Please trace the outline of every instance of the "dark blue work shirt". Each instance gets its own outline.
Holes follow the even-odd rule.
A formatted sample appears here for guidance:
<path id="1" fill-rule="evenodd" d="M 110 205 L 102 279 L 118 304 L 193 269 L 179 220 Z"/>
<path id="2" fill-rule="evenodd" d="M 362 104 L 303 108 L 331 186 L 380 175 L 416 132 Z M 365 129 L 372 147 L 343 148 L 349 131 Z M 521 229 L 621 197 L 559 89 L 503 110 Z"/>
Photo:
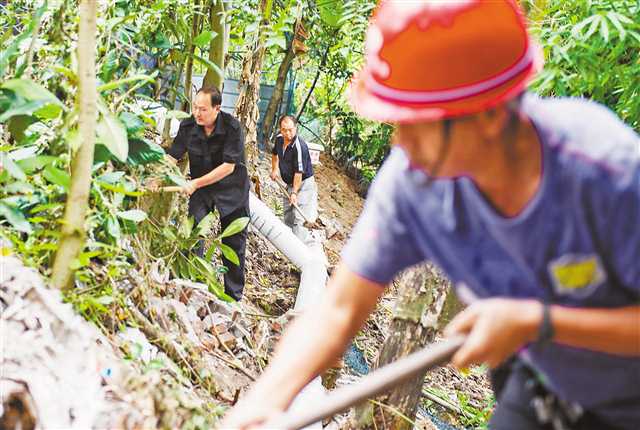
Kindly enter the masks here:
<path id="1" fill-rule="evenodd" d="M 289 185 L 293 185 L 293 178 L 295 173 L 302 173 L 302 181 L 314 175 L 308 147 L 305 141 L 300 137 L 296 135 L 286 149 L 284 149 L 284 139 L 282 135 L 278 135 L 275 140 L 275 144 L 272 150 L 272 154 L 278 156 L 280 174 L 283 180 Z"/>
<path id="2" fill-rule="evenodd" d="M 177 135 L 167 153 L 179 161 L 188 152 L 189 158 L 190 175 L 193 179 L 206 175 L 223 163 L 230 163 L 235 164 L 234 171 L 226 177 L 215 183 L 198 189 L 191 197 L 198 195 L 214 205 L 223 217 L 241 207 L 247 207 L 250 187 L 245 160 L 244 135 L 240 123 L 231 115 L 221 111 L 218 115 L 213 133 L 206 137 L 203 127 L 197 124 L 193 117 L 186 119 L 182 121 Z"/>

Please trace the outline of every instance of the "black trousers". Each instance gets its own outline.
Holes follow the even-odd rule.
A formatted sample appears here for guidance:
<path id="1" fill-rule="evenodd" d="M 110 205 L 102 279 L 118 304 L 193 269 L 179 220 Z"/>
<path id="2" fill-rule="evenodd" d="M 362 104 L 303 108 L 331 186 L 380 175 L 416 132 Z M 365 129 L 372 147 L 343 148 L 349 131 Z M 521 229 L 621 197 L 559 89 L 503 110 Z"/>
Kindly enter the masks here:
<path id="1" fill-rule="evenodd" d="M 224 281 L 225 293 L 237 300 L 242 298 L 245 281 L 245 251 L 247 235 L 247 227 L 244 230 L 236 234 L 222 239 L 222 242 L 233 249 L 237 254 L 239 261 L 239 265 L 237 265 L 227 259 L 222 254 L 222 260 L 224 265 L 228 270 L 224 275 Z M 194 217 L 196 226 L 207 215 L 214 210 L 214 205 L 198 194 L 193 194 L 189 201 L 189 215 Z M 249 216 L 249 212 L 248 201 L 243 206 L 226 215 L 221 218 L 221 232 L 225 230 L 235 219 Z M 195 252 L 202 257 L 204 253 L 204 248 L 201 240 Z"/>
<path id="2" fill-rule="evenodd" d="M 554 430 L 558 428 L 550 424 L 540 424 L 533 403 L 534 397 L 547 393 L 537 379 L 532 370 L 519 360 L 513 358 L 492 372 L 491 377 L 492 386 L 497 400 L 497 404 L 489 424 L 489 430 Z M 567 423 L 564 428 L 568 430 L 605 430 L 609 429 L 616 430 L 612 426 L 604 423 L 587 411 L 574 423 Z"/>

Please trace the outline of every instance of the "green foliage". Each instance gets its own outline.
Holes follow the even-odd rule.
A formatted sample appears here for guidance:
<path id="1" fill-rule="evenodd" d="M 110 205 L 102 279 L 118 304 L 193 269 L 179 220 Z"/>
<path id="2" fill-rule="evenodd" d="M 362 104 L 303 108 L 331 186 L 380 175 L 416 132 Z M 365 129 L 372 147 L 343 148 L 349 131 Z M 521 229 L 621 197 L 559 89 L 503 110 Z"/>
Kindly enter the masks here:
<path id="1" fill-rule="evenodd" d="M 357 167 L 368 182 L 372 180 L 377 170 L 390 150 L 390 140 L 393 129 L 389 124 L 371 122 L 362 119 L 354 113 L 349 111 L 338 111 L 336 117 L 340 125 L 331 149 L 335 157 L 344 164 Z"/>
<path id="2" fill-rule="evenodd" d="M 467 395 L 461 392 L 457 392 L 457 397 L 462 413 L 460 417 L 461 421 L 465 428 L 482 429 L 488 428 L 488 423 L 493 411 L 495 404 L 495 399 L 490 395 L 485 399 L 482 405 L 472 403 Z"/>
<path id="3" fill-rule="evenodd" d="M 611 108 L 625 121 L 637 130 L 640 130 L 640 3 L 635 0 L 549 0 L 542 3 L 530 0 L 527 2 L 533 21 L 533 29 L 544 50 L 546 63 L 544 70 L 532 85 L 534 90 L 544 95 L 586 97 L 600 102 Z"/>
<path id="4" fill-rule="evenodd" d="M 223 300 L 234 301 L 231 297 L 225 294 L 223 285 L 219 282 L 219 275 L 227 270 L 224 266 L 214 267 L 212 262 L 215 254 L 218 250 L 234 264 L 239 264 L 238 256 L 234 250 L 221 242 L 223 238 L 236 234 L 245 229 L 249 221 L 248 217 L 236 219 L 218 236 L 211 239 L 216 214 L 210 213 L 194 227 L 194 218 L 184 216 L 177 225 L 172 223 L 161 226 L 152 221 L 146 225 L 148 229 L 145 236 L 146 250 L 153 258 L 161 259 L 175 277 L 192 280 L 206 284 L 211 292 Z M 208 241 L 210 246 L 202 258 L 196 254 L 196 249 Z"/>

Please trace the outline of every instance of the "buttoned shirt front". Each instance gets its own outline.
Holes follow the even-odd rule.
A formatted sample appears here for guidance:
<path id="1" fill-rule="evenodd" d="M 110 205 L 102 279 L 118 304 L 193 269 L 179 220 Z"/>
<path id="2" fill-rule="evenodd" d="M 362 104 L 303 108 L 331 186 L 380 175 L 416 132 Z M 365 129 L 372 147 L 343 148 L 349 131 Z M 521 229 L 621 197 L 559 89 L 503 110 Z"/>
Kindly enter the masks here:
<path id="1" fill-rule="evenodd" d="M 216 183 L 198 189 L 194 194 L 213 203 L 223 217 L 241 207 L 248 206 L 249 184 L 245 158 L 244 141 L 244 134 L 240 123 L 232 115 L 221 111 L 218 115 L 213 132 L 207 137 L 202 126 L 198 125 L 193 117 L 186 119 L 182 121 L 177 135 L 167 153 L 176 159 L 181 159 L 187 152 L 189 156 L 190 176 L 195 179 L 205 175 L 224 163 L 230 163 L 235 165 L 234 171 Z"/>

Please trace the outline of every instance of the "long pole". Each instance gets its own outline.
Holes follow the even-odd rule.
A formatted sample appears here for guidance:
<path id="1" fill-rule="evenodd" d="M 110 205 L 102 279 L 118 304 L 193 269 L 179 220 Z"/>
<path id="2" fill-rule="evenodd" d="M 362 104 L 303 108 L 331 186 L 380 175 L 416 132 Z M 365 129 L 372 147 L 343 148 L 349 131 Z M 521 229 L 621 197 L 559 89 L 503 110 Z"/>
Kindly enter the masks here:
<path id="1" fill-rule="evenodd" d="M 465 336 L 456 336 L 412 354 L 384 367 L 364 377 L 356 384 L 343 387 L 333 392 L 325 398 L 320 399 L 321 403 L 313 410 L 309 409 L 303 412 L 297 413 L 285 413 L 264 424 L 264 428 L 295 430 L 300 429 L 341 412 L 365 400 L 376 396 L 399 384 L 408 380 L 423 371 L 448 362 L 453 355 L 462 345 L 465 340 Z"/>

